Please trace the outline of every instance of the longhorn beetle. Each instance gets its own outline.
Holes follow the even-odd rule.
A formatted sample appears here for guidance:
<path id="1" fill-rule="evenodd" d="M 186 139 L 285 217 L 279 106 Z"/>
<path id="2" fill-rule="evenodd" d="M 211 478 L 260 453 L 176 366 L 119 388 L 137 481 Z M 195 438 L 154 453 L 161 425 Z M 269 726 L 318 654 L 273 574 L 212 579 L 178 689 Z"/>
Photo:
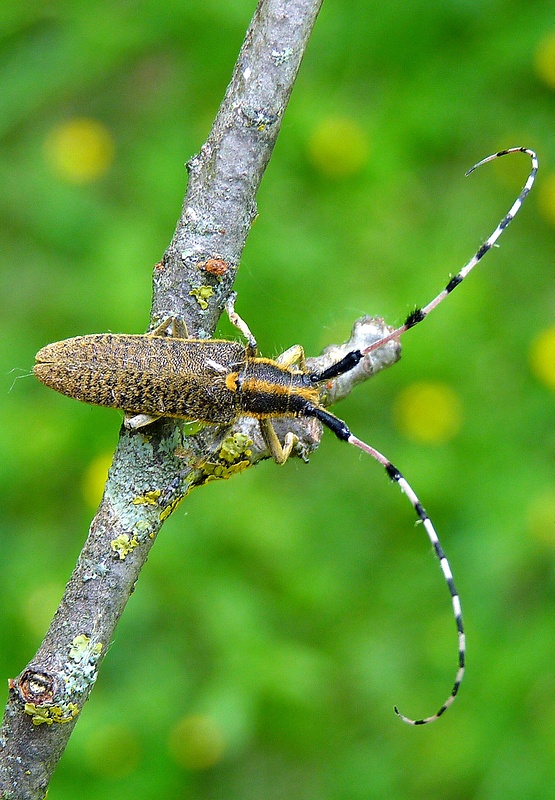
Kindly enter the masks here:
<path id="1" fill-rule="evenodd" d="M 287 460 L 296 442 L 295 436 L 289 431 L 281 444 L 271 422 L 272 418 L 315 417 L 338 437 L 368 454 L 382 465 L 389 476 L 409 499 L 431 542 L 449 590 L 458 634 L 458 668 L 450 695 L 436 713 L 424 719 L 410 719 L 394 709 L 401 720 L 412 725 L 422 725 L 435 720 L 455 701 L 465 670 L 465 638 L 460 602 L 450 567 L 432 523 L 418 498 L 399 470 L 382 454 L 352 434 L 344 422 L 323 408 L 321 402 L 322 384 L 351 370 L 367 355 L 419 323 L 454 290 L 492 247 L 517 213 L 533 185 L 538 169 L 537 155 L 529 148 L 517 147 L 498 152 L 480 161 L 467 174 L 483 164 L 510 153 L 523 152 L 531 158 L 531 170 L 523 188 L 507 214 L 472 258 L 427 305 L 410 313 L 403 325 L 361 350 L 353 350 L 329 368 L 313 373 L 307 367 L 302 346 L 295 345 L 274 360 L 258 357 L 256 341 L 246 324 L 235 311 L 232 298 L 226 305 L 229 318 L 247 340 L 246 345 L 236 341 L 196 339 L 189 338 L 184 324 L 174 320 L 173 336 L 164 336 L 171 320 L 165 321 L 148 335 L 99 334 L 77 337 L 47 345 L 37 353 L 34 373 L 41 382 L 66 395 L 90 403 L 117 408 L 126 412 L 125 425 L 132 430 L 148 424 L 160 417 L 181 418 L 211 424 L 231 424 L 241 416 L 249 416 L 258 420 L 264 440 L 274 460 L 280 465 Z"/>

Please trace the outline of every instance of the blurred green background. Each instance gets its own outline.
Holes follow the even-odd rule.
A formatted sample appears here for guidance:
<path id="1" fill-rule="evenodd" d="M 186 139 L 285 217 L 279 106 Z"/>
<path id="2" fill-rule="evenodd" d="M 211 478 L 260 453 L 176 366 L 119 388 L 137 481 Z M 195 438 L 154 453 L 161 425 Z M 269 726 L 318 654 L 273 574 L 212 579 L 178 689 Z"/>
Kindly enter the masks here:
<path id="1" fill-rule="evenodd" d="M 530 169 L 526 156 L 509 156 L 464 179 L 467 167 L 497 149 L 521 145 L 537 148 L 541 164 L 537 185 L 520 215 L 474 274 L 427 322 L 405 336 L 403 359 L 335 409 L 357 435 L 379 448 L 401 468 L 431 514 L 452 563 L 464 608 L 468 637 L 468 672 L 456 705 L 436 725 L 412 730 L 393 716 L 393 703 L 413 717 L 433 713 L 450 690 L 456 664 L 456 640 L 448 595 L 422 527 L 415 527 L 411 507 L 374 462 L 327 435 L 308 467 L 295 459 L 279 470 L 271 462 L 193 494 L 164 526 L 49 791 L 52 799 L 195 798 L 201 800 L 415 800 L 544 800 L 555 796 L 555 513 L 553 395 L 555 388 L 554 268 L 555 184 L 555 19 L 552 2 L 378 2 L 325 0 L 259 198 L 259 216 L 247 244 L 237 285 L 238 306 L 268 356 L 300 341 L 310 354 L 347 337 L 353 320 L 366 312 L 399 323 L 414 306 L 425 304 L 470 257 L 512 204 Z M 29 376 L 36 350 L 49 341 L 96 331 L 143 332 L 149 317 L 151 271 L 171 239 L 187 182 L 184 162 L 199 150 L 210 129 L 255 5 L 255 1 L 4 2 L 0 14 L 1 382 L 0 674 L 2 687 L 32 658 L 78 556 L 118 434 L 120 416 L 55 395 Z"/>

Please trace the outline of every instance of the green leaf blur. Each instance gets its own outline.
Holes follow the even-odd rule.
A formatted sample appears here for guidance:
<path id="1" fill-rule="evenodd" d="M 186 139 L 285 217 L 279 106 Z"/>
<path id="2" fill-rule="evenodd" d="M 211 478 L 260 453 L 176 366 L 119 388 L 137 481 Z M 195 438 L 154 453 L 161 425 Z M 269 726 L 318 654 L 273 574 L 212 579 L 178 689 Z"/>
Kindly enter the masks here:
<path id="1" fill-rule="evenodd" d="M 259 216 L 247 243 L 237 284 L 238 308 L 269 357 L 298 341 L 310 354 L 347 337 L 354 318 L 368 312 L 395 323 L 429 300 L 470 257 L 512 204 L 530 169 L 526 156 L 510 156 L 463 177 L 472 164 L 498 149 L 522 145 L 537 149 L 541 166 L 536 188 L 496 249 L 430 319 L 403 338 L 404 358 L 335 409 L 357 435 L 379 448 L 401 468 L 432 516 L 456 574 L 468 632 L 468 673 L 455 706 L 435 725 L 413 730 L 395 719 L 392 705 L 415 717 L 434 713 L 449 692 L 456 666 L 456 637 L 447 593 L 424 533 L 406 500 L 375 463 L 328 435 L 308 466 L 294 459 L 281 469 L 270 463 L 192 494 L 164 526 L 49 791 L 56 800 L 160 799 L 223 800 L 548 800 L 555 795 L 555 591 L 554 268 L 555 182 L 555 21 L 552 2 L 325 1 L 259 195 Z M 172 236 L 186 185 L 185 161 L 201 148 L 221 99 L 256 2 L 109 1 L 30 3 L 4 0 L 0 20 L 1 385 L 0 672 L 3 687 L 33 656 L 80 551 L 122 419 L 116 412 L 85 406 L 49 391 L 30 376 L 35 352 L 48 342 L 88 332 L 144 332 L 148 322 L 152 270 Z M 431 395 L 447 410 L 430 433 L 414 398 Z"/>

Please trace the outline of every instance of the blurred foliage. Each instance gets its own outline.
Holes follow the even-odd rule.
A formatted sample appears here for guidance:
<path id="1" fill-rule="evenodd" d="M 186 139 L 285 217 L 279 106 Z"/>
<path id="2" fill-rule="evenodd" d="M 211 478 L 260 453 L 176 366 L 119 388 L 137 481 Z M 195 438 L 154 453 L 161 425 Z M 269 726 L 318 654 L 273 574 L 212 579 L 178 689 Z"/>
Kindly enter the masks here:
<path id="1" fill-rule="evenodd" d="M 259 216 L 248 241 L 237 286 L 239 308 L 268 356 L 300 341 L 310 354 L 347 337 L 352 320 L 366 312 L 399 323 L 415 305 L 422 305 L 464 264 L 510 206 L 530 169 L 525 156 L 509 156 L 464 178 L 465 169 L 495 150 L 520 144 L 538 149 L 541 165 L 537 187 L 495 251 L 426 323 L 404 337 L 404 359 L 335 409 L 358 435 L 380 448 L 404 471 L 434 519 L 454 568 L 468 627 L 469 668 L 460 699 L 438 724 L 415 731 L 393 716 L 393 703 L 415 717 L 433 712 L 446 697 L 455 671 L 456 640 L 448 596 L 425 536 L 405 499 L 373 462 L 328 436 L 308 467 L 296 460 L 279 469 L 271 463 L 193 494 L 164 526 L 49 792 L 52 799 L 189 798 L 212 800 L 416 800 L 544 800 L 555 795 L 555 579 L 554 392 L 555 20 L 548 0 L 480 2 L 325 1 L 259 196 Z M 81 405 L 45 389 L 29 376 L 35 352 L 47 342 L 88 332 L 146 330 L 152 268 L 171 238 L 186 185 L 185 161 L 199 150 L 210 128 L 255 5 L 254 0 L 4 2 L 0 14 L 1 396 L 2 512 L 0 535 L 0 672 L 4 686 L 34 654 L 80 550 L 118 434 L 118 413 Z"/>

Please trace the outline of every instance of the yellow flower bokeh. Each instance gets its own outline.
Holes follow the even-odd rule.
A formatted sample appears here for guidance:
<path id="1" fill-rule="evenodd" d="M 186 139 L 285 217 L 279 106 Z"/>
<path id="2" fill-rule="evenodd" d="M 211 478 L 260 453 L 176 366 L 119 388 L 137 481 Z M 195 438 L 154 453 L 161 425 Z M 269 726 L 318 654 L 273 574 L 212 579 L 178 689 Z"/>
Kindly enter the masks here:
<path id="1" fill-rule="evenodd" d="M 210 768 L 221 760 L 224 750 L 224 743 L 222 731 L 213 718 L 203 714 L 194 714 L 183 717 L 175 724 L 170 733 L 168 745 L 170 753 L 177 764 L 185 768 L 193 770 L 201 770 Z"/>
<path id="2" fill-rule="evenodd" d="M 538 204 L 539 210 L 544 219 L 551 225 L 555 227 L 555 172 L 544 176 L 542 181 L 538 187 Z"/>
<path id="3" fill-rule="evenodd" d="M 49 131 L 44 143 L 44 153 L 47 164 L 55 175 L 62 180 L 75 184 L 83 184 L 95 181 L 104 175 L 112 164 L 115 148 L 113 137 L 108 128 L 99 121 L 88 118 L 75 118 L 59 124 Z"/>
<path id="4" fill-rule="evenodd" d="M 551 389 L 555 389 L 555 326 L 551 326 L 540 332 L 533 341 L 530 348 L 529 355 L 530 367 L 532 372 L 540 381 Z"/>
<path id="5" fill-rule="evenodd" d="M 404 435 L 413 440 L 430 444 L 439 444 L 450 440 L 456 436 L 462 423 L 462 405 L 459 397 L 452 388 L 442 382 L 415 382 L 402 390 L 394 401 L 393 412 L 396 426 Z"/>
<path id="6" fill-rule="evenodd" d="M 329 117 L 324 119 L 312 130 L 308 143 L 308 157 L 313 167 L 328 177 L 338 179 L 352 176 L 362 170 L 367 162 L 369 149 L 368 137 L 361 125 L 353 119 L 345 117 Z"/>
<path id="7" fill-rule="evenodd" d="M 551 89 L 555 89 L 555 30 L 542 38 L 539 42 L 534 55 L 534 64 L 536 73 L 540 80 Z"/>
<path id="8" fill-rule="evenodd" d="M 103 453 L 96 457 L 92 460 L 83 476 L 81 487 L 83 496 L 88 506 L 94 509 L 98 506 L 102 497 L 109 470 L 113 457 L 113 453 Z"/>
<path id="9" fill-rule="evenodd" d="M 140 742 L 134 729 L 130 726 L 119 723 L 110 723 L 94 729 L 84 743 L 84 752 L 89 768 L 95 773 L 110 779 L 118 779 L 126 777 L 135 771 L 139 765 L 141 756 L 141 749 Z"/>
<path id="10" fill-rule="evenodd" d="M 555 544 L 555 491 L 547 491 L 532 499 L 529 505 L 527 512 L 528 529 L 531 536 L 537 540 L 551 547 Z"/>

